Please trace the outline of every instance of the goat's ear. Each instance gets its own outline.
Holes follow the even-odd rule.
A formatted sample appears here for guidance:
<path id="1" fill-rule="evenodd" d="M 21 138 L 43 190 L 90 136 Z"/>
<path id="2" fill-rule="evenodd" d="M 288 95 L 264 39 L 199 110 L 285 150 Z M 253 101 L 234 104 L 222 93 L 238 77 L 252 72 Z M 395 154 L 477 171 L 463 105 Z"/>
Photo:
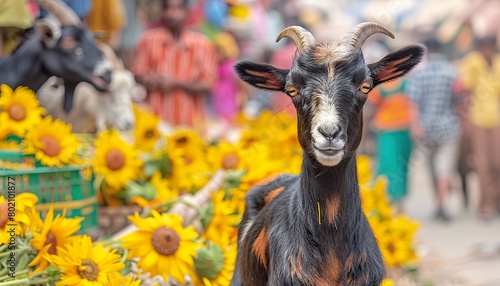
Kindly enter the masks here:
<path id="1" fill-rule="evenodd" d="M 379 61 L 368 65 L 373 79 L 373 87 L 381 83 L 403 76 L 416 66 L 422 59 L 426 49 L 420 45 L 410 45 L 387 55 Z"/>
<path id="2" fill-rule="evenodd" d="M 242 61 L 235 64 L 235 69 L 239 77 L 244 81 L 258 88 L 269 90 L 281 91 L 285 91 L 286 78 L 289 70 L 275 68 L 274 66 L 266 64 L 259 64 L 254 62 L 246 61 Z"/>
<path id="3" fill-rule="evenodd" d="M 61 30 L 59 26 L 58 28 L 55 23 L 51 19 L 47 18 L 43 18 L 36 21 L 34 25 L 35 32 L 38 34 L 45 46 L 51 48 L 55 46 L 57 42 L 57 41 L 61 34 Z"/>

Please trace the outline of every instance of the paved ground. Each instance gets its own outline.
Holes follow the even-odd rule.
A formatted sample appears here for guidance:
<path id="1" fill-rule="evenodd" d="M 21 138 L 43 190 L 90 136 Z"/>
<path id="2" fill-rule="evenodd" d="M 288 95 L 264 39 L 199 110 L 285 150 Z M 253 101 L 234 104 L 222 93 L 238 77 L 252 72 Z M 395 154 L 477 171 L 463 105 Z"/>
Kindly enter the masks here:
<path id="1" fill-rule="evenodd" d="M 413 158 L 410 170 L 410 193 L 405 205 L 407 213 L 413 218 L 420 221 L 421 225 L 418 235 L 418 251 L 422 258 L 419 272 L 424 279 L 434 281 L 433 285 L 500 286 L 500 215 L 493 220 L 486 223 L 481 221 L 477 218 L 478 192 L 477 178 L 475 174 L 470 174 L 468 180 L 471 186 L 471 204 L 470 209 L 466 210 L 462 207 L 462 192 L 458 184 L 450 195 L 447 207 L 453 219 L 450 223 L 435 222 L 432 218 L 434 211 L 434 203 L 433 190 L 430 185 L 429 174 L 420 158 Z"/>

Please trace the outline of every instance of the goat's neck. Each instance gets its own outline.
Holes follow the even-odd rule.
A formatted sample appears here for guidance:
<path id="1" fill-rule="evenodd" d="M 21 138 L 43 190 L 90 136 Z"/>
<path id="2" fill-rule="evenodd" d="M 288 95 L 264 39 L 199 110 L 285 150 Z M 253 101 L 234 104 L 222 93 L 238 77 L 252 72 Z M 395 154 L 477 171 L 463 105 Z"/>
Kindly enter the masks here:
<path id="1" fill-rule="evenodd" d="M 302 169 L 300 177 L 301 191 L 299 199 L 310 226 L 318 229 L 322 229 L 328 232 L 333 228 L 346 230 L 351 229 L 354 231 L 362 213 L 361 208 L 361 201 L 357 177 L 356 160 L 355 156 L 344 158 L 337 166 L 331 167 L 320 166 L 315 160 L 304 154 Z"/>
<path id="2" fill-rule="evenodd" d="M 40 39 L 31 39 L 21 47 L 15 53 L 4 59 L 0 59 L 0 69 L 4 75 L 0 75 L 0 83 L 4 83 L 13 88 L 20 86 L 26 86 L 35 91 L 37 91 L 50 76 L 43 71 L 40 50 L 42 50 Z M 38 45 L 41 47 L 34 47 Z"/>

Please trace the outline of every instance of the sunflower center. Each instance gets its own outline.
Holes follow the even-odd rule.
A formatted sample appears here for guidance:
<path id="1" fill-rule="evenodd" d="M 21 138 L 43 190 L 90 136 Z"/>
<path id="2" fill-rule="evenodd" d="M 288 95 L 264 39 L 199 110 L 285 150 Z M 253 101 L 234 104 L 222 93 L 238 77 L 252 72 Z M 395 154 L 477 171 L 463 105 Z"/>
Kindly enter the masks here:
<path id="1" fill-rule="evenodd" d="M 222 160 L 222 167 L 227 170 L 230 169 L 234 169 L 237 167 L 239 160 L 237 155 L 233 154 L 228 154 L 224 156 Z"/>
<path id="2" fill-rule="evenodd" d="M 8 212 L 8 202 L 6 201 L 0 204 L 0 228 L 4 228 L 6 225 L 9 219 Z"/>
<path id="3" fill-rule="evenodd" d="M 17 104 L 13 104 L 9 107 L 8 111 L 9 117 L 16 121 L 20 121 L 24 120 L 26 116 L 26 112 L 25 108 L 21 105 Z"/>
<path id="4" fill-rule="evenodd" d="M 149 130 L 145 132 L 145 138 L 146 138 L 150 139 L 154 137 L 155 133 L 155 131 L 153 130 Z"/>
<path id="5" fill-rule="evenodd" d="M 50 248 L 48 249 L 48 253 L 52 255 L 58 254 L 57 253 L 57 242 L 56 237 L 53 232 L 49 231 L 47 234 L 46 239 L 46 241 L 44 245 L 45 246 L 49 244 L 51 244 Z"/>
<path id="6" fill-rule="evenodd" d="M 390 243 L 387 248 L 388 248 L 388 249 L 390 253 L 394 253 L 396 249 L 395 248 L 394 244 L 392 243 Z"/>
<path id="7" fill-rule="evenodd" d="M 40 138 L 40 143 L 41 141 L 44 145 L 43 152 L 48 156 L 53 157 L 59 155 L 61 151 L 61 146 L 59 142 L 59 141 L 52 137 L 46 136 Z"/>
<path id="8" fill-rule="evenodd" d="M 125 164 L 125 156 L 122 151 L 116 149 L 112 149 L 107 152 L 107 153 L 105 157 L 107 166 L 110 170 L 115 171 L 121 169 Z"/>
<path id="9" fill-rule="evenodd" d="M 176 252 L 179 246 L 180 241 L 180 237 L 178 233 L 173 229 L 169 227 L 164 226 L 158 228 L 153 232 L 152 239 L 152 243 L 153 247 L 159 254 L 167 256 L 167 255 L 171 255 Z"/>
<path id="10" fill-rule="evenodd" d="M 90 281 L 97 281 L 99 270 L 98 265 L 94 262 L 92 260 L 84 259 L 81 266 L 79 266 L 78 273 L 81 277 Z"/>
<path id="11" fill-rule="evenodd" d="M 176 139 L 176 143 L 180 145 L 183 145 L 188 142 L 188 138 L 185 136 L 181 136 L 183 137 L 180 137 Z"/>

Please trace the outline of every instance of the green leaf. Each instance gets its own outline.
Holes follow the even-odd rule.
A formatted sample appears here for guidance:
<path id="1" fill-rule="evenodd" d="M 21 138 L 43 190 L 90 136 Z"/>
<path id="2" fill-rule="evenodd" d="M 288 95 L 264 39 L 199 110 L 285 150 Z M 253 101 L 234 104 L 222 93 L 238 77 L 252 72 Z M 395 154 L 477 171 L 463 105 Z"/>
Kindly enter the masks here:
<path id="1" fill-rule="evenodd" d="M 151 177 L 154 173 L 160 169 L 158 164 L 156 162 L 152 161 L 148 162 L 146 162 L 143 166 L 143 171 L 147 177 Z"/>
<path id="2" fill-rule="evenodd" d="M 246 174 L 246 170 L 242 170 L 238 171 L 228 171 L 223 186 L 226 192 L 226 197 L 229 197 L 229 190 L 233 189 L 237 187 L 241 184 L 241 180 L 244 175 Z"/>
<path id="3" fill-rule="evenodd" d="M 215 279 L 222 269 L 223 269 L 225 256 L 223 250 L 217 245 L 210 242 L 206 247 L 202 247 L 197 250 L 198 258 L 194 258 L 194 265 L 196 273 L 201 278 L 205 277 L 209 279 Z"/>
<path id="4" fill-rule="evenodd" d="M 163 153 L 158 156 L 157 161 L 159 165 L 159 170 L 161 171 L 163 179 L 164 178 L 168 178 L 171 176 L 172 172 L 172 167 L 170 159 L 167 153 Z"/>
<path id="5" fill-rule="evenodd" d="M 213 217 L 214 209 L 214 202 L 212 201 L 210 201 L 205 209 L 202 209 L 199 214 L 199 218 L 202 225 L 203 229 L 206 229 L 208 226 Z"/>

